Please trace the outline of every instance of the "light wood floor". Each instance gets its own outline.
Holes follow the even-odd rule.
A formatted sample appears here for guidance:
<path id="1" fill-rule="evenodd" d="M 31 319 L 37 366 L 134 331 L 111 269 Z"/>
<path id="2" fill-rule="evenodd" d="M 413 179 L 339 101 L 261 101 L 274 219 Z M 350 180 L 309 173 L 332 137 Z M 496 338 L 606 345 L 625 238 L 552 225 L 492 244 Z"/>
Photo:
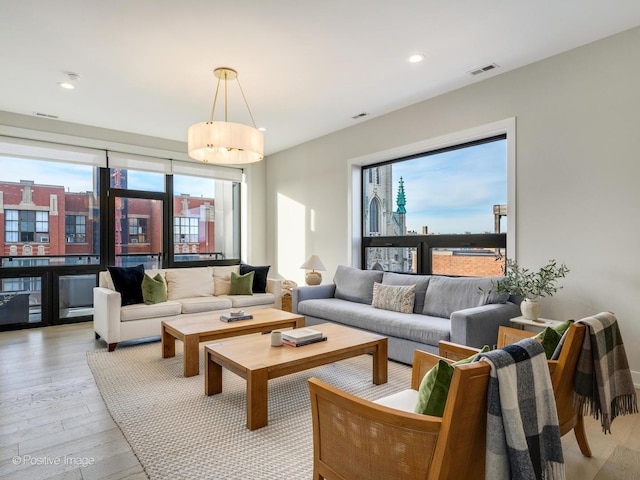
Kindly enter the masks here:
<path id="1" fill-rule="evenodd" d="M 140 464 L 106 409 L 86 361 L 86 351 L 105 347 L 104 343 L 94 340 L 91 322 L 78 324 L 0 333 L 0 479 L 142 479 L 147 478 Z M 568 480 L 628 480 L 640 478 L 640 414 L 618 418 L 614 421 L 611 436 L 601 433 L 599 422 L 590 417 L 586 418 L 587 434 L 594 456 L 588 459 L 581 455 L 572 434 L 564 435 L 563 443 Z M 72 463 L 87 462 L 92 464 L 82 467 Z"/>

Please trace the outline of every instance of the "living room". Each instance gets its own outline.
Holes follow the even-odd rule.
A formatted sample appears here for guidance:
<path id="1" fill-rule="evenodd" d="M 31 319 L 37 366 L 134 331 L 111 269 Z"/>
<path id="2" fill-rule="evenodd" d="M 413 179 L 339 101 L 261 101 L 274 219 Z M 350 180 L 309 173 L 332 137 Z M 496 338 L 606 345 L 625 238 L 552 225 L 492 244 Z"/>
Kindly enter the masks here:
<path id="1" fill-rule="evenodd" d="M 534 267 L 554 258 L 567 264 L 572 271 L 562 283 L 563 289 L 542 304 L 543 317 L 556 319 L 581 318 L 602 311 L 614 311 L 620 324 L 635 385 L 640 385 L 640 351 L 632 347 L 640 336 L 635 297 L 640 283 L 640 264 L 633 253 L 634 241 L 640 231 L 636 212 L 640 194 L 636 185 L 640 167 L 635 156 L 640 147 L 637 132 L 638 81 L 640 66 L 635 60 L 640 43 L 640 13 L 633 2 L 613 2 L 600 15 L 573 1 L 576 17 L 562 16 L 568 31 L 579 27 L 583 14 L 609 20 L 606 13 L 619 7 L 625 28 L 599 30 L 591 40 L 511 69 L 508 56 L 497 60 L 489 51 L 481 56 L 483 60 L 467 66 L 467 70 L 495 61 L 502 69 L 426 99 L 407 95 L 404 106 L 347 124 L 340 128 L 326 130 L 312 139 L 267 153 L 265 161 L 245 167 L 247 190 L 243 259 L 254 264 L 271 265 L 270 275 L 304 284 L 304 273 L 299 267 L 310 254 L 319 254 L 327 268 L 323 282 L 330 282 L 337 265 L 359 265 L 359 242 L 358 173 L 361 166 L 498 133 L 505 133 L 517 168 L 510 172 L 509 206 L 516 208 L 508 213 L 508 250 L 521 264 Z M 0 103 L 0 134 L 11 136 L 26 132 L 42 140 L 90 138 L 148 149 L 187 154 L 185 141 L 117 131 L 122 129 L 94 127 L 90 119 L 75 122 L 34 117 L 32 107 L 10 108 Z M 245 76 L 296 76 L 298 67 L 289 72 L 263 67 L 269 60 L 261 61 L 259 72 L 249 73 L 250 61 L 236 62 L 234 56 L 216 58 L 198 53 L 205 99 L 201 107 L 203 117 L 208 113 L 214 86 L 211 69 L 227 62 Z M 336 71 L 319 74 L 328 87 L 315 95 L 320 103 L 351 80 Z M 124 82 L 128 74 L 112 70 L 103 55 L 104 75 Z M 253 109 L 259 100 L 259 92 L 243 84 Z M 395 91 L 394 74 L 384 78 L 387 90 Z M 161 106 L 158 118 L 171 117 L 170 106 Z M 366 105 L 350 105 L 353 115 L 370 108 Z M 76 67 L 66 65 L 47 65 L 50 71 Z M 36 63 L 26 50 L 23 63 Z M 195 119 L 180 119 L 185 130 Z M 268 148 L 270 134 L 277 133 L 270 125 L 265 142 Z M 637 451 L 637 438 L 626 446 Z M 91 81 L 80 77 L 79 89 Z M 472 43 L 457 48 L 473 49 Z M 547 8 L 561 8 L 548 2 Z M 562 31 L 552 32 L 561 39 Z"/>

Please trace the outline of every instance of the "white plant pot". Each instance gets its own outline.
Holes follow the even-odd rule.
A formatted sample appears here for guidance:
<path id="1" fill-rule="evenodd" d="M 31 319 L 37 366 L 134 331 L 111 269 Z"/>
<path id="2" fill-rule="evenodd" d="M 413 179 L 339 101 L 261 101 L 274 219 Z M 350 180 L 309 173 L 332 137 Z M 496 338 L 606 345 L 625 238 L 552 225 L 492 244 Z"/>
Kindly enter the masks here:
<path id="1" fill-rule="evenodd" d="M 540 312 L 540 306 L 537 298 L 531 299 L 526 298 L 520 305 L 522 314 L 525 319 L 536 321 L 538 320 Z"/>

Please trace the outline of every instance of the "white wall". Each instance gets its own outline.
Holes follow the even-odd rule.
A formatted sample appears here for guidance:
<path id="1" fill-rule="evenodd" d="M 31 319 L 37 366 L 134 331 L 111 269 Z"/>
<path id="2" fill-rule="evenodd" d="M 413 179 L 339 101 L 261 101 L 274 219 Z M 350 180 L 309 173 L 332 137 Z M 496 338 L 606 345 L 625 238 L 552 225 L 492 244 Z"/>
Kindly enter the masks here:
<path id="1" fill-rule="evenodd" d="M 640 311 L 637 298 L 640 294 L 640 256 L 637 251 L 640 235 L 640 158 L 640 62 L 636 61 L 640 45 L 640 27 L 594 43 L 372 120 L 270 156 L 266 163 L 266 255 L 274 273 L 303 283 L 303 273 L 298 267 L 312 253 L 320 255 L 327 268 L 323 281 L 330 281 L 337 265 L 350 262 L 349 160 L 514 117 L 517 125 L 516 178 L 517 217 L 516 228 L 517 260 L 525 266 L 536 267 L 553 258 L 568 265 L 571 271 L 563 283 L 564 289 L 551 299 L 543 299 L 542 316 L 549 318 L 578 318 L 607 310 L 615 312 L 623 334 L 635 383 L 640 385 L 640 352 L 634 345 L 640 338 Z"/>

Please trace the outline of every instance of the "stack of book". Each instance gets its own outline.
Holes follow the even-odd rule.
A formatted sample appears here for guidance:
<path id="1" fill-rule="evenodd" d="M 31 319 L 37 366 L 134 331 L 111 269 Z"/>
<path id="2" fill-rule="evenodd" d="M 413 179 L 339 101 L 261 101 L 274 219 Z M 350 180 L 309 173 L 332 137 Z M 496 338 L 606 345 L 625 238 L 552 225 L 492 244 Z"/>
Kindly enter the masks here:
<path id="1" fill-rule="evenodd" d="M 250 314 L 248 314 L 244 312 L 232 312 L 228 315 L 222 315 L 220 316 L 220 320 L 224 322 L 232 322 L 242 320 L 252 319 L 254 317 Z"/>
<path id="2" fill-rule="evenodd" d="M 282 343 L 291 346 L 297 347 L 314 343 L 326 340 L 327 338 L 322 332 L 308 328 L 300 328 L 296 329 L 282 331 Z"/>

